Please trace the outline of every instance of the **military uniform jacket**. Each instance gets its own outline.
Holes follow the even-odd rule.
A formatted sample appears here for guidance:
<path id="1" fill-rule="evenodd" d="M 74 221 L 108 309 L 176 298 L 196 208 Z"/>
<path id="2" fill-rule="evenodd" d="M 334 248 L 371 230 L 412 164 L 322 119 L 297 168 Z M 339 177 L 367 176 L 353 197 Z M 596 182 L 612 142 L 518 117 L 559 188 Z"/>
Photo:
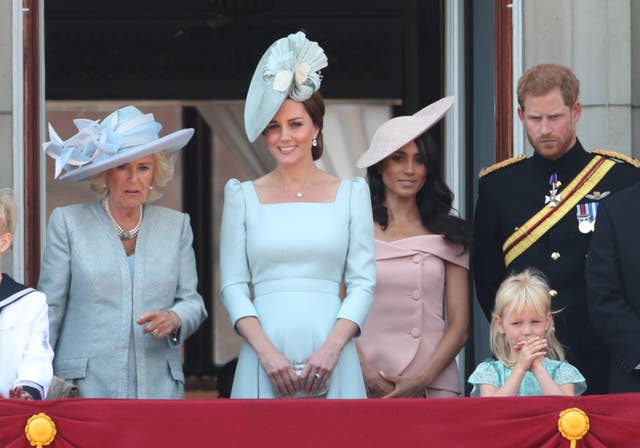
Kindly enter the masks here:
<path id="1" fill-rule="evenodd" d="M 550 189 L 549 180 L 554 172 L 562 185 L 558 191 L 571 182 L 591 160 L 595 156 L 585 151 L 578 140 L 575 145 L 556 161 L 546 159 L 536 154 L 522 161 L 487 174 L 479 180 L 479 192 L 475 213 L 475 245 L 472 260 L 477 298 L 488 318 L 493 308 L 496 292 L 501 282 L 510 271 L 521 271 L 528 267 L 535 267 L 544 273 L 557 293 L 552 302 L 554 310 L 563 310 L 555 316 L 556 334 L 567 350 L 567 357 L 587 378 L 588 387 L 590 379 L 585 372 L 588 355 L 592 350 L 604 350 L 604 346 L 595 333 L 588 320 L 584 274 L 585 259 L 592 234 L 579 232 L 576 208 L 568 212 L 560 221 L 506 268 L 502 248 L 505 241 L 514 231 L 542 208 Z M 593 190 L 604 194 L 620 190 L 640 179 L 640 170 L 629 164 L 620 162 L 613 167 Z M 597 202 L 593 199 L 583 198 L 578 204 Z"/>
<path id="2" fill-rule="evenodd" d="M 611 352 L 611 374 L 609 392 L 615 393 L 628 392 L 640 392 L 640 370 L 636 369 L 640 362 L 640 282 L 640 236 L 638 232 L 638 224 L 640 220 L 640 184 L 637 184 L 605 200 L 599 210 L 598 222 L 590 248 L 586 269 L 586 280 L 590 315 L 596 329 L 601 333 Z"/>

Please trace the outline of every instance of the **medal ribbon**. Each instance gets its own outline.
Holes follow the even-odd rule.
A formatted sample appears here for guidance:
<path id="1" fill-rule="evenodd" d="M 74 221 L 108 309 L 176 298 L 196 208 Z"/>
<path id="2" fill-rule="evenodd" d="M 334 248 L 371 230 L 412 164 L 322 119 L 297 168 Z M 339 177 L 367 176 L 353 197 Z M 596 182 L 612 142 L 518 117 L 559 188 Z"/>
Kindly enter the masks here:
<path id="1" fill-rule="evenodd" d="M 561 200 L 561 196 L 557 193 L 557 188 L 559 185 L 556 172 L 550 176 L 549 183 L 551 187 L 548 196 L 545 196 L 545 204 L 549 204 L 550 207 L 555 207 L 560 200 Z"/>
<path id="2" fill-rule="evenodd" d="M 505 266 L 509 266 L 513 261 L 530 247 L 547 232 L 599 183 L 606 174 L 616 163 L 608 158 L 596 155 L 571 182 L 561 193 L 561 198 L 556 207 L 550 208 L 545 206 L 507 238 L 503 245 L 503 254 Z"/>
<path id="3" fill-rule="evenodd" d="M 580 219 L 585 219 L 589 217 L 589 213 L 587 210 L 587 204 L 582 203 L 584 204 L 578 204 L 577 207 L 577 218 Z"/>

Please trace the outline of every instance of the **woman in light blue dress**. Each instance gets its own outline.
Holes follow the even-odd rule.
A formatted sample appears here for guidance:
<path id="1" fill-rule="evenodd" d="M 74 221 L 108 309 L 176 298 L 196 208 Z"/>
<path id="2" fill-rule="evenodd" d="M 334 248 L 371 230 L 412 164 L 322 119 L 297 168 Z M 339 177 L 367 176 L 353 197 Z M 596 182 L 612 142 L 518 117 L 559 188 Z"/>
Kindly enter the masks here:
<path id="1" fill-rule="evenodd" d="M 473 385 L 471 396 L 525 396 L 548 395 L 581 395 L 586 389 L 585 379 L 576 368 L 564 360 L 564 352 L 554 333 L 553 317 L 551 311 L 551 295 L 549 286 L 542 274 L 534 269 L 527 269 L 521 273 L 513 274 L 503 281 L 498 290 L 491 322 L 491 349 L 496 359 L 485 361 L 479 364 L 469 378 L 468 382 Z"/>
<path id="2" fill-rule="evenodd" d="M 233 179 L 226 184 L 222 223 L 220 263 L 222 300 L 237 331 L 245 339 L 239 357 L 231 398 L 318 397 L 337 398 L 366 398 L 363 378 L 353 338 L 358 335 L 372 301 L 375 283 L 374 237 L 368 187 L 363 179 L 341 180 L 318 169 L 314 162 L 322 154 L 322 126 L 324 104 L 317 90 L 320 84 L 319 70 L 327 65 L 323 50 L 300 32 L 274 42 L 262 58 L 251 82 L 245 109 L 245 124 L 249 140 L 253 141 L 262 133 L 276 162 L 276 169 L 253 181 L 243 182 Z M 340 286 L 343 281 L 347 289 L 344 298 L 340 299 Z"/>

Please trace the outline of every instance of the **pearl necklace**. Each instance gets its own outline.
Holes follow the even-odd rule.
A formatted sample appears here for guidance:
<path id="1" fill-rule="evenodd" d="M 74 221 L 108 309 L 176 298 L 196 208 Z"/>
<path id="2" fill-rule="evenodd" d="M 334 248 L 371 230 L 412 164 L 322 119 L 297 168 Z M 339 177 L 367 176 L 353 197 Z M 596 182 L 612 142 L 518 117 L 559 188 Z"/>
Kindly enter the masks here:
<path id="1" fill-rule="evenodd" d="M 144 209 L 143 205 L 141 203 L 139 210 L 139 219 L 135 227 L 128 231 L 123 229 L 116 221 L 113 216 L 110 209 L 108 198 L 102 199 L 102 207 L 105 212 L 110 219 L 114 228 L 119 236 L 120 240 L 125 241 L 135 238 L 138 234 L 143 217 Z"/>

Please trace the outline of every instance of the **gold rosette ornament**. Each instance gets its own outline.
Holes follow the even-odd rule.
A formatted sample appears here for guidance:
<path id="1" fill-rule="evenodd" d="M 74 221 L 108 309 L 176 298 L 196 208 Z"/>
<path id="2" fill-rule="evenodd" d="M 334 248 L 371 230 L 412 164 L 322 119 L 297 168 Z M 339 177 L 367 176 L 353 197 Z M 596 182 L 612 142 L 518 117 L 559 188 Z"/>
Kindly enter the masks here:
<path id="1" fill-rule="evenodd" d="M 54 421 L 49 416 L 44 413 L 39 413 L 30 417 L 27 422 L 25 428 L 25 433 L 27 438 L 31 445 L 37 448 L 45 447 L 52 443 L 57 433 L 56 427 Z"/>
<path id="2" fill-rule="evenodd" d="M 579 408 L 569 408 L 559 413 L 558 424 L 558 429 L 562 436 L 569 440 L 570 440 L 570 448 L 576 448 L 576 441 L 579 440 L 586 435 L 589 430 L 590 425 L 588 416 Z"/>

